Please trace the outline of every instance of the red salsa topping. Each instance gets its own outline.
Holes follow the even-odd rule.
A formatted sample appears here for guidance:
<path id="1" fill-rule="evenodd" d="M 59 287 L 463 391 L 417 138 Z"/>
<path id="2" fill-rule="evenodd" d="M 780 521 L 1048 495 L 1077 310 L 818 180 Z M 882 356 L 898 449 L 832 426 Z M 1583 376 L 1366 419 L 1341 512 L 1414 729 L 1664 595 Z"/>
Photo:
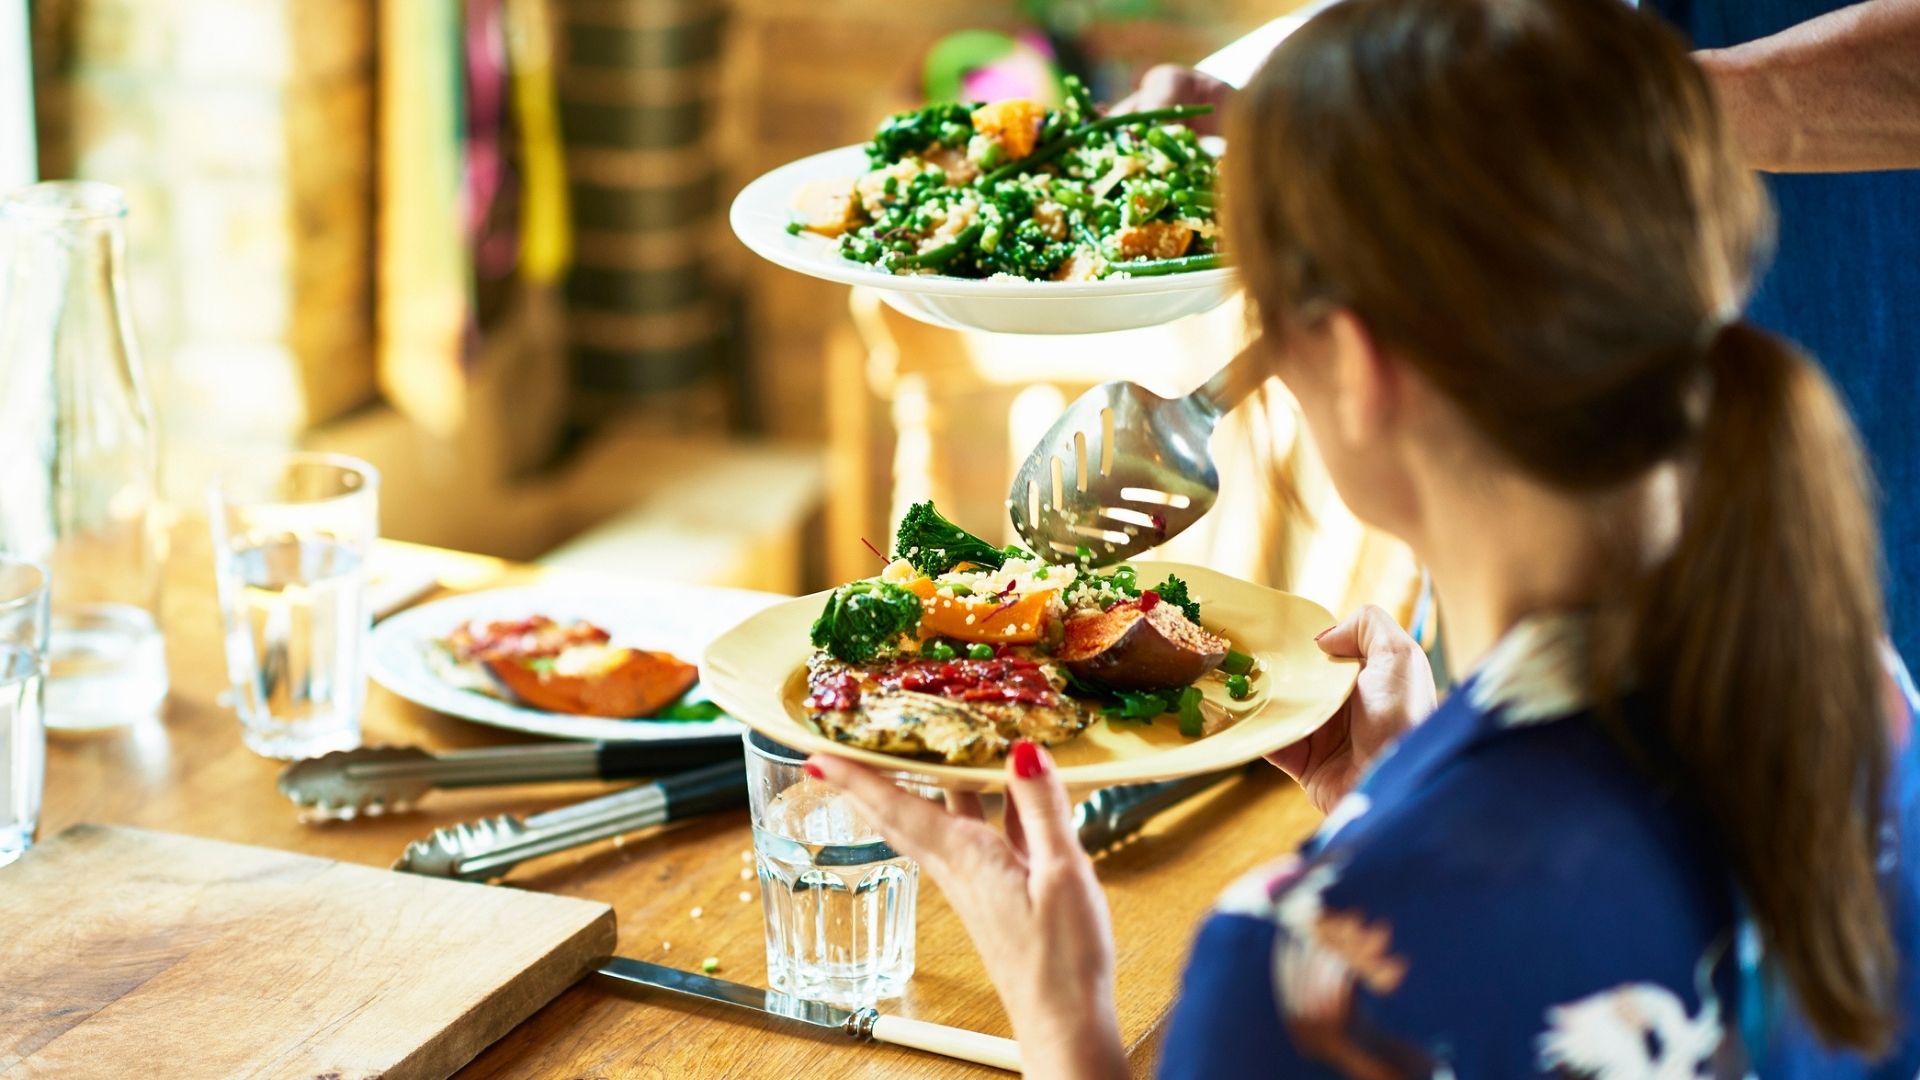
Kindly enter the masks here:
<path id="1" fill-rule="evenodd" d="M 806 707 L 824 711 L 847 711 L 857 706 L 864 681 L 870 681 L 877 686 L 942 696 L 959 701 L 1022 703 L 1043 706 L 1058 705 L 1061 697 L 1037 661 L 1006 656 L 989 659 L 919 660 L 898 662 L 873 671 L 839 670 L 813 677 Z"/>
<path id="2" fill-rule="evenodd" d="M 815 673 L 810 680 L 809 687 L 810 693 L 803 705 L 810 710 L 823 711 L 849 711 L 856 707 L 860 699 L 861 680 L 858 674 L 849 669 L 838 669 L 823 673 Z"/>

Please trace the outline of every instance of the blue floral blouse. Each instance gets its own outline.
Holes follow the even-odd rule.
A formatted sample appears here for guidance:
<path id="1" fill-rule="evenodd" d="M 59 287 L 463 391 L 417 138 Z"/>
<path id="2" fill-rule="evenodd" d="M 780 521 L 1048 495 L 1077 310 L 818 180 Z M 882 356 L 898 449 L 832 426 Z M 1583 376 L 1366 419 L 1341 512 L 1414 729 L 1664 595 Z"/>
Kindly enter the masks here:
<path id="1" fill-rule="evenodd" d="M 1506 636 L 1476 673 L 1378 762 L 1299 853 L 1232 886 L 1200 930 L 1161 1059 L 1161 1077 L 1573 1077 L 1612 1080 L 1712 1077 L 1915 1079 L 1920 1063 L 1920 873 L 1900 844 L 1920 835 L 1920 753 L 1911 737 L 1916 696 L 1905 677 L 1892 736 L 1897 750 L 1882 860 L 1885 888 L 1903 958 L 1899 987 L 1907 1011 L 1892 1055 L 1873 1063 L 1823 1049 L 1776 991 L 1733 883 L 1703 823 L 1624 758 L 1578 697 L 1579 619 L 1531 619 Z"/>

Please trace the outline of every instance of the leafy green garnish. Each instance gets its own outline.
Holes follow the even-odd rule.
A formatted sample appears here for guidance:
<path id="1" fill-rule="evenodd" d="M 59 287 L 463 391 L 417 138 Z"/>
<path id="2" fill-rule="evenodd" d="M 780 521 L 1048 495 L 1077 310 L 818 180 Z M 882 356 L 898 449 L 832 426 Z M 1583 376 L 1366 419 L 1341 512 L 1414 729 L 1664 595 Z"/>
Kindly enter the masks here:
<path id="1" fill-rule="evenodd" d="M 524 666 L 530 670 L 543 674 L 552 672 L 555 668 L 557 658 L 553 656 L 536 656 L 525 661 Z"/>
<path id="2" fill-rule="evenodd" d="M 992 569 L 999 569 L 1016 548 L 1001 549 L 959 527 L 939 513 L 931 501 L 913 504 L 899 522 L 894 547 L 894 557 L 908 560 L 920 572 L 930 577 L 945 573 L 964 562 L 977 564 Z"/>
<path id="3" fill-rule="evenodd" d="M 1173 710 L 1173 705 L 1163 693 L 1147 691 L 1117 691 L 1112 694 L 1115 701 L 1101 710 L 1108 716 L 1126 720 L 1149 720 Z"/>
<path id="4" fill-rule="evenodd" d="M 1170 575 L 1152 590 L 1164 601 L 1180 608 L 1189 620 L 1198 625 L 1200 618 L 1200 604 L 1191 598 L 1187 583 L 1177 577 Z"/>
<path id="5" fill-rule="evenodd" d="M 1110 722 L 1123 721 L 1150 722 L 1163 714 L 1178 713 L 1181 734 L 1188 737 L 1198 737 L 1201 732 L 1202 716 L 1200 709 L 1202 693 L 1196 686 L 1190 686 L 1177 690 L 1147 691 L 1116 690 L 1091 684 L 1069 673 L 1067 678 L 1068 690 L 1077 695 L 1105 702 L 1101 709 Z"/>
<path id="6" fill-rule="evenodd" d="M 726 715 L 721 707 L 712 701 L 690 701 L 681 700 L 670 705 L 647 719 L 665 721 L 702 721 L 716 719 Z"/>
<path id="7" fill-rule="evenodd" d="M 910 111 L 893 114 L 883 121 L 866 149 L 871 164 L 878 169 L 910 153 L 916 153 L 936 144 L 964 149 L 972 135 L 971 113 L 976 106 L 960 103 L 941 103 Z"/>
<path id="8" fill-rule="evenodd" d="M 896 648 L 900 641 L 918 628 L 923 609 L 919 597 L 901 586 L 875 580 L 863 580 L 850 583 L 835 590 L 811 629 L 811 643 L 846 663 L 864 663 Z"/>

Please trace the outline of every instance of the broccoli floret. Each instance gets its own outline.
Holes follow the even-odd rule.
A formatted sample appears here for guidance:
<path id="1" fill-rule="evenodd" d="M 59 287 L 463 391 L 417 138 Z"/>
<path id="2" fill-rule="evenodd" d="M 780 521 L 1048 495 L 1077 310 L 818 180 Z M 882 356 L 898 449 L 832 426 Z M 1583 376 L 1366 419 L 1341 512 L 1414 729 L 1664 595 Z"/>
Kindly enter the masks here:
<path id="1" fill-rule="evenodd" d="M 1200 604 L 1191 598 L 1188 585 L 1182 579 L 1169 575 L 1163 582 L 1152 590 L 1164 601 L 1180 608 L 1189 620 L 1197 625 L 1200 620 Z"/>
<path id="2" fill-rule="evenodd" d="M 910 153 L 916 153 L 936 144 L 964 148 L 972 134 L 971 115 L 974 105 L 959 103 L 943 103 L 892 115 L 882 122 L 866 149 L 871 164 L 876 168 L 897 161 Z"/>
<path id="3" fill-rule="evenodd" d="M 919 597 L 901 586 L 875 580 L 863 580 L 847 584 L 834 591 L 826 606 L 811 628 L 811 641 L 814 646 L 825 649 L 838 660 L 854 664 L 865 663 L 894 648 L 900 641 L 918 628 L 923 609 Z"/>
<path id="4" fill-rule="evenodd" d="M 960 563 L 973 563 L 992 569 L 1000 569 L 1009 553 L 962 529 L 941 515 L 931 501 L 913 504 L 900 521 L 896 534 L 894 557 L 906 559 L 922 573 L 930 577 L 945 573 Z"/>

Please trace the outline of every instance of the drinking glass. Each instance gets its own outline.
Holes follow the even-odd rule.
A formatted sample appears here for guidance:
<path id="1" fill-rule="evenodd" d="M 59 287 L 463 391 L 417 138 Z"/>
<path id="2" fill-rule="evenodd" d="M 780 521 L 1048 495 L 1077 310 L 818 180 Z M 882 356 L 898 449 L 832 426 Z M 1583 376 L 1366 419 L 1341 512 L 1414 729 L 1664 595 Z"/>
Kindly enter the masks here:
<path id="1" fill-rule="evenodd" d="M 771 987 L 795 996 L 855 1008 L 900 995 L 914 970 L 918 865 L 897 852 L 854 813 L 839 789 L 804 774 L 805 756 L 751 731 L 744 735 L 756 862 L 765 922 L 767 967 Z"/>
<path id="2" fill-rule="evenodd" d="M 364 649 L 369 627 L 366 566 L 377 532 L 377 471 L 366 462 L 342 455 L 297 452 L 234 469 L 214 479 L 210 494 L 217 586 L 224 618 L 227 661 L 244 740 L 256 754 L 286 760 L 357 746 L 365 685 Z"/>
<path id="3" fill-rule="evenodd" d="M 0 557 L 0 867 L 17 859 L 33 842 L 40 812 L 44 778 L 45 736 L 43 725 L 44 687 L 49 626 L 49 574 L 37 564 Z"/>

